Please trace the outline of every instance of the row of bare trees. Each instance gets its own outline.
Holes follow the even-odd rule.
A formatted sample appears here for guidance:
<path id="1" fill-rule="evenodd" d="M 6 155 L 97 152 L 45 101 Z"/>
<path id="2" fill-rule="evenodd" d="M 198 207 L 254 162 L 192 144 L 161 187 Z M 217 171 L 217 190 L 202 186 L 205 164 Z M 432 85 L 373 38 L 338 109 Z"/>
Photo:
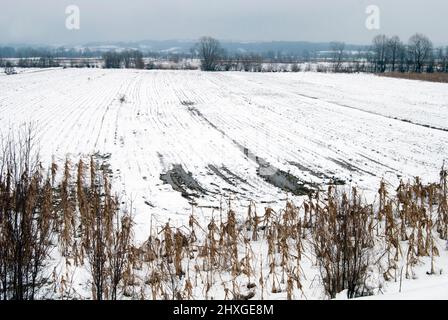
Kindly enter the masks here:
<path id="1" fill-rule="evenodd" d="M 370 51 L 363 53 L 361 52 L 356 55 L 348 55 L 345 49 L 345 43 L 341 42 L 335 42 L 331 44 L 331 50 L 332 54 L 331 61 L 333 66 L 331 71 L 336 72 L 372 72 L 376 73 L 393 72 L 414 72 L 418 73 L 425 72 L 448 72 L 448 48 L 434 48 L 432 41 L 425 35 L 418 33 L 409 38 L 407 45 L 397 36 L 389 37 L 385 35 L 378 35 L 373 39 Z"/>
<path id="2" fill-rule="evenodd" d="M 202 37 L 193 49 L 194 54 L 200 58 L 201 62 L 201 69 L 204 71 L 236 71 L 257 72 L 261 72 L 263 69 L 263 60 L 262 56 L 254 53 L 238 54 L 231 56 L 227 55 L 225 51 L 222 47 L 219 41 L 211 37 Z"/>
<path id="3" fill-rule="evenodd" d="M 10 61 L 2 62 L 0 59 L 0 67 L 3 67 L 4 69 L 4 73 L 7 75 L 11 75 L 16 74 L 16 71 L 13 65 Z"/>
<path id="4" fill-rule="evenodd" d="M 145 64 L 143 59 L 143 55 L 140 51 L 136 50 L 125 50 L 127 51 L 120 52 L 112 51 L 104 53 L 102 57 L 104 61 L 104 67 L 108 69 L 111 68 L 117 69 L 120 68 L 128 68 L 143 69 L 145 68 Z"/>
<path id="5" fill-rule="evenodd" d="M 388 71 L 395 72 L 433 72 L 435 71 L 448 72 L 448 49 L 439 48 L 435 50 L 431 40 L 426 36 L 422 34 L 414 34 L 409 40 L 407 44 L 403 43 L 398 36 L 388 37 L 385 35 L 378 35 L 373 40 L 372 47 L 374 72 L 384 72 Z"/>
<path id="6" fill-rule="evenodd" d="M 51 56 L 42 56 L 44 57 L 34 58 L 21 58 L 17 61 L 6 60 L 2 61 L 0 58 L 0 67 L 4 67 L 5 69 L 8 67 L 12 68 L 16 67 L 25 68 L 50 68 L 59 67 L 60 65 L 58 61 Z"/>
<path id="7" fill-rule="evenodd" d="M 331 56 L 329 60 L 332 64 L 332 68 L 326 71 L 341 72 L 373 72 L 377 73 L 390 72 L 426 72 L 430 73 L 435 72 L 448 72 L 448 48 L 437 48 L 435 49 L 430 39 L 425 35 L 417 33 L 410 38 L 407 44 L 403 43 L 398 36 L 388 37 L 385 35 L 379 35 L 375 37 L 369 50 L 355 54 L 351 53 L 349 55 L 346 50 L 346 44 L 342 42 L 334 42 L 330 44 Z M 207 71 L 263 71 L 263 65 L 264 61 L 262 56 L 254 54 L 237 55 L 230 57 L 226 55 L 218 40 L 208 37 L 203 37 L 199 41 L 193 51 L 200 57 L 202 70 Z M 294 63 L 290 71 L 301 71 Z"/>

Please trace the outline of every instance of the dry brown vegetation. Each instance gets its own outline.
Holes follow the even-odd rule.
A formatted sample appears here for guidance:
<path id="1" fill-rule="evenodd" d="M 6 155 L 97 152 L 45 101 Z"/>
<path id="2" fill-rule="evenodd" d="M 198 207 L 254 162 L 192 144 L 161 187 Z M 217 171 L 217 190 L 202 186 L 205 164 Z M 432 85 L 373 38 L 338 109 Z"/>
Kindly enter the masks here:
<path id="1" fill-rule="evenodd" d="M 317 267 L 320 286 L 327 298 L 332 298 L 345 289 L 350 298 L 373 294 L 376 289 L 366 284 L 371 267 L 376 266 L 386 281 L 400 279 L 399 261 L 404 262 L 406 278 L 413 278 L 415 267 L 421 258 L 429 256 L 431 264 L 428 274 L 435 274 L 434 259 L 440 254 L 435 239 L 448 239 L 448 174 L 444 167 L 440 173 L 440 182 L 425 185 L 417 178 L 411 182 L 402 182 L 396 191 L 390 192 L 383 181 L 379 186 L 377 203 L 366 203 L 356 189 L 343 190 L 331 185 L 327 190 L 311 195 L 298 207 L 288 200 L 283 210 L 277 211 L 267 207 L 260 215 L 252 202 L 245 214 L 238 214 L 233 209 L 223 210 L 205 223 L 192 211 L 187 226 L 173 226 L 168 222 L 162 226 L 151 227 L 149 239 L 142 245 L 134 245 L 132 232 L 133 220 L 132 209 L 122 208 L 121 202 L 111 191 L 111 172 L 106 163 L 93 155 L 87 163 L 81 159 L 74 164 L 67 159 L 61 171 L 54 163 L 47 172 L 39 164 L 38 157 L 33 157 L 30 134 L 17 144 L 5 143 L 0 158 L 0 299 L 40 299 L 44 298 L 67 299 L 211 299 L 221 295 L 224 299 L 265 299 L 273 293 L 284 293 L 287 299 L 306 298 L 303 288 L 303 280 L 308 278 L 303 269 L 305 261 Z M 81 294 L 75 288 L 73 270 L 84 270 L 89 279 L 85 284 L 88 288 Z M 55 261 L 64 265 L 56 271 Z"/>
<path id="2" fill-rule="evenodd" d="M 384 73 L 379 73 L 377 74 L 378 76 L 394 78 L 413 80 L 427 81 L 432 82 L 448 83 L 448 73 L 418 73 L 412 72 L 408 73 L 394 72 L 388 72 Z"/>
<path id="3" fill-rule="evenodd" d="M 46 280 L 45 272 L 45 262 L 51 246 L 52 232 L 54 226 L 51 182 L 42 176 L 36 160 L 37 156 L 32 154 L 32 137 L 29 130 L 26 135 L 20 138 L 17 145 L 10 142 L 3 143 L 0 155 L 0 249 L 0 292 L 2 300 L 13 299 L 34 299 L 38 291 Z"/>
<path id="4" fill-rule="evenodd" d="M 58 276 L 49 270 L 52 260 L 58 258 L 64 261 L 67 266 L 80 267 L 87 262 L 91 278 L 92 296 L 97 299 L 116 299 L 117 295 L 118 285 L 125 275 L 125 268 L 128 262 L 132 237 L 132 219 L 131 214 L 119 208 L 117 196 L 112 195 L 106 167 L 101 167 L 92 155 L 88 182 L 85 171 L 90 168 L 80 160 L 76 170 L 72 168 L 69 160 L 65 161 L 62 177 L 57 180 L 58 168 L 54 162 L 47 174 L 42 168 L 32 145 L 33 138 L 29 130 L 26 135 L 17 140 L 7 139 L 3 144 L 0 157 L 0 291 L 2 300 L 30 300 L 44 297 L 49 286 L 59 289 L 59 297 L 66 298 L 69 274 Z M 77 172 L 76 183 L 71 177 L 73 171 Z"/>
<path id="5" fill-rule="evenodd" d="M 398 281 L 400 276 L 398 261 L 404 261 L 406 278 L 412 278 L 415 265 L 424 257 L 431 257 L 431 267 L 427 274 L 434 274 L 434 260 L 440 251 L 434 243 L 434 238 L 447 239 L 448 216 L 447 205 L 447 171 L 442 168 L 439 183 L 423 185 L 420 180 L 401 184 L 394 194 L 389 194 L 383 181 L 379 189 L 379 204 L 369 204 L 364 202 L 355 188 L 349 193 L 337 190 L 333 185 L 327 191 L 311 196 L 298 207 L 287 201 L 286 207 L 278 213 L 268 207 L 262 215 L 258 215 L 253 204 L 249 207 L 245 218 L 238 219 L 233 209 L 201 226 L 193 213 L 190 217 L 188 227 L 174 228 L 168 223 L 156 233 L 141 247 L 135 249 L 138 253 L 134 266 L 136 270 L 135 285 L 139 289 L 149 284 L 150 290 L 141 290 L 140 298 L 163 299 L 193 299 L 192 288 L 199 286 L 204 288 L 199 297 L 207 299 L 212 297 L 211 289 L 219 282 L 225 299 L 249 299 L 255 297 L 262 299 L 272 293 L 286 293 L 286 299 L 295 299 L 304 297 L 302 281 L 306 276 L 302 269 L 304 255 L 311 252 L 313 265 L 319 266 L 319 274 L 326 296 L 333 299 L 337 293 L 346 290 L 349 298 L 372 294 L 374 289 L 366 284 L 369 268 L 379 265 L 384 279 Z"/>

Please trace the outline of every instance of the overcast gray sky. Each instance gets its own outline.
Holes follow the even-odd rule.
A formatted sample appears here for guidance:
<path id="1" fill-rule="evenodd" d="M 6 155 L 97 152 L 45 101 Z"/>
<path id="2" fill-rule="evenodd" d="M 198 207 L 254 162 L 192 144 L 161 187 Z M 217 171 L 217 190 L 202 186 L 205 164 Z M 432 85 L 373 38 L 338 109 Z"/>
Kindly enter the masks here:
<path id="1" fill-rule="evenodd" d="M 335 40 L 358 44 L 369 43 L 376 33 L 396 34 L 406 40 L 415 32 L 425 33 L 437 44 L 448 44 L 448 20 L 446 16 L 448 9 L 448 1 L 444 0 L 0 0 L 0 43 L 19 43 L 28 42 L 46 44 L 66 44 L 83 43 L 91 41 L 121 41 L 179 39 L 195 39 L 203 35 L 209 35 L 226 40 L 246 41 L 299 40 L 319 42 Z M 80 30 L 70 31 L 65 28 L 65 7 L 73 3 L 80 8 Z M 365 26 L 367 16 L 365 12 L 367 5 L 378 5 L 381 11 L 381 29 L 377 31 L 368 30 Z"/>

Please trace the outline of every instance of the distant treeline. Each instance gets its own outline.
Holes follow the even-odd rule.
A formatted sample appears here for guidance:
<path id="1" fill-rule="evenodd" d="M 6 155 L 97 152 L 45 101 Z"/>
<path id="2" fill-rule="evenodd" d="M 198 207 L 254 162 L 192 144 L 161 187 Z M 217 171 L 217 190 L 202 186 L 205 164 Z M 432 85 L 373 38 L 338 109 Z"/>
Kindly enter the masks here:
<path id="1" fill-rule="evenodd" d="M 448 72 L 448 47 L 445 48 L 441 47 L 435 48 L 432 42 L 427 36 L 417 33 L 411 37 L 406 44 L 402 42 L 398 36 L 388 37 L 385 35 L 378 35 L 373 39 L 370 56 L 370 60 L 373 66 L 373 71 L 378 73 L 391 72 L 415 72 L 419 73 L 424 72 L 430 73 L 435 72 Z"/>
<path id="2" fill-rule="evenodd" d="M 61 47 L 57 48 L 50 48 L 44 47 L 40 48 L 26 47 L 21 47 L 17 48 L 9 46 L 0 46 L 0 59 L 14 58 L 19 59 L 25 59 L 45 57 L 60 58 L 101 58 L 105 53 L 112 52 L 125 52 L 122 50 L 94 50 L 87 48 L 78 49 Z M 162 59 L 178 59 L 191 57 L 191 53 L 181 53 L 157 52 L 148 50 L 144 51 L 136 50 L 124 50 L 127 51 L 140 51 L 143 57 L 146 57 Z"/>
<path id="3" fill-rule="evenodd" d="M 73 48 L 69 49 L 61 47 L 62 48 L 42 48 L 22 47 L 18 48 L 10 47 L 0 47 L 0 58 L 27 58 L 46 57 L 50 57 L 54 58 L 58 57 L 73 58 L 88 58 L 99 57 L 102 53 L 99 51 L 94 51 L 87 49 L 78 50 Z"/>
<path id="4" fill-rule="evenodd" d="M 134 50 L 129 50 L 121 52 L 108 52 L 103 54 L 102 57 L 104 61 L 104 68 L 131 68 L 142 69 L 146 66 L 143 60 L 143 55 L 140 51 Z"/>
<path id="5" fill-rule="evenodd" d="M 13 63 L 11 61 L 0 58 L 0 67 L 7 68 L 19 67 L 20 68 L 48 68 L 59 67 L 60 63 L 50 56 L 42 56 L 44 57 L 30 58 L 21 58 L 17 61 Z"/>
<path id="6" fill-rule="evenodd" d="M 127 68 L 148 69 L 193 69 L 198 68 L 198 64 L 191 63 L 193 60 L 200 61 L 201 69 L 207 71 L 289 72 L 307 71 L 330 72 L 367 72 L 374 73 L 397 72 L 414 72 L 419 73 L 448 72 L 448 47 L 435 47 L 429 38 L 421 34 L 415 34 L 405 43 L 397 36 L 389 37 L 385 35 L 379 35 L 374 38 L 370 46 L 359 46 L 359 50 L 355 50 L 353 45 L 348 45 L 342 42 L 333 42 L 328 45 L 328 50 L 311 50 L 305 49 L 300 53 L 283 50 L 260 52 L 239 52 L 235 50 L 229 51 L 224 49 L 219 41 L 210 37 L 203 37 L 189 52 L 179 53 L 167 51 L 159 52 L 115 49 L 107 51 L 101 50 L 59 48 L 0 47 L 0 66 L 5 67 L 7 61 L 11 63 L 11 58 L 15 58 L 12 66 L 21 67 L 37 67 L 41 68 L 62 66 L 79 67 Z"/>
<path id="7" fill-rule="evenodd" d="M 9 46 L 0 46 L 0 58 L 31 58 L 46 57 L 50 56 L 54 58 L 100 58 L 107 52 L 122 52 L 123 49 L 107 49 L 98 50 L 86 48 L 81 49 L 60 47 L 56 48 L 40 47 L 42 48 L 26 47 L 21 47 L 17 48 Z M 257 51 L 245 51 L 241 52 L 235 48 L 226 51 L 226 57 L 232 58 L 247 55 L 256 55 L 270 62 L 289 62 L 309 60 L 324 59 L 330 57 L 330 52 L 327 50 L 305 48 L 305 49 L 293 51 L 286 46 L 284 50 L 272 50 L 260 51 L 260 47 Z M 159 51 L 133 49 L 130 51 L 141 51 L 144 58 L 151 58 L 163 60 L 176 61 L 183 59 L 190 59 L 195 55 L 193 50 L 183 52 Z M 361 46 L 356 50 L 353 45 L 348 45 L 349 50 L 359 51 L 365 51 L 368 46 Z M 317 45 L 316 43 L 316 48 L 327 48 Z"/>
<path id="8" fill-rule="evenodd" d="M 379 35 L 374 38 L 371 45 L 367 50 L 358 52 L 346 49 L 347 45 L 342 42 L 334 42 L 324 57 L 316 58 L 312 56 L 303 56 L 297 60 L 292 57 L 280 57 L 276 62 L 291 64 L 290 69 L 282 71 L 303 71 L 297 63 L 322 62 L 328 63 L 318 65 L 316 71 L 325 72 L 369 72 L 374 73 L 397 72 L 412 72 L 419 73 L 448 72 L 448 47 L 434 47 L 432 42 L 427 36 L 417 33 L 410 38 L 406 44 L 402 42 L 398 36 L 388 37 L 384 35 Z M 227 71 L 231 70 L 242 71 L 266 71 L 264 64 L 274 61 L 257 54 L 228 55 L 217 40 L 210 37 L 202 37 L 193 51 L 201 61 L 201 68 L 205 71 Z"/>

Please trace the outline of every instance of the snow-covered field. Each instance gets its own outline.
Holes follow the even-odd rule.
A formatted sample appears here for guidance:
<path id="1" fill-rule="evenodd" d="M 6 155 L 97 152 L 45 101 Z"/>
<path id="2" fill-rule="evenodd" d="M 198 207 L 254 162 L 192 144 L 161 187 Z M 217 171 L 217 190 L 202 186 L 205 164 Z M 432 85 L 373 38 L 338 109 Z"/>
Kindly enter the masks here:
<path id="1" fill-rule="evenodd" d="M 234 206 L 246 206 L 251 199 L 260 205 L 283 206 L 288 193 L 269 182 L 262 177 L 277 172 L 297 177 L 306 188 L 323 188 L 332 179 L 361 187 L 373 195 L 382 177 L 394 187 L 400 178 L 420 176 L 427 180 L 436 180 L 443 161 L 448 155 L 448 85 L 432 83 L 381 78 L 371 75 L 350 75 L 307 73 L 205 73 L 197 71 L 153 71 L 78 69 L 52 69 L 22 73 L 12 76 L 0 75 L 0 127 L 3 132 L 27 122 L 33 122 L 38 128 L 36 132 L 41 144 L 43 159 L 50 162 L 52 155 L 63 160 L 67 155 L 88 154 L 95 152 L 111 155 L 110 162 L 115 172 L 115 189 L 126 193 L 138 210 L 137 240 L 146 240 L 150 216 L 162 222 L 169 218 L 175 223 L 183 223 L 192 209 L 191 201 L 197 203 L 196 213 L 207 215 L 231 198 Z M 194 195 L 185 197 L 160 178 L 162 173 L 170 179 L 180 173 L 192 186 L 185 191 Z"/>
<path id="2" fill-rule="evenodd" d="M 395 188 L 400 180 L 420 176 L 425 181 L 436 181 L 444 159 L 448 159 L 448 85 L 377 77 L 363 74 L 279 73 L 205 73 L 198 71 L 154 71 L 79 69 L 59 69 L 37 70 L 33 69 L 11 76 L 0 74 L 0 131 L 5 137 L 10 129 L 16 130 L 25 123 L 33 123 L 40 144 L 42 159 L 49 163 L 54 155 L 57 161 L 95 153 L 107 156 L 114 171 L 114 189 L 132 200 L 137 213 L 135 239 L 141 243 L 148 238 L 150 223 L 163 223 L 170 219 L 173 225 L 184 225 L 193 209 L 197 216 L 208 217 L 229 204 L 244 211 L 252 199 L 261 210 L 266 206 L 277 208 L 284 207 L 286 198 L 297 200 L 304 190 L 325 189 L 330 180 L 361 188 L 369 199 L 375 196 L 381 178 Z M 395 296 L 399 289 L 399 283 L 388 283 L 390 298 L 422 298 L 421 290 L 448 299 L 446 288 L 447 279 L 445 275 L 429 282 L 407 281 L 401 286 L 405 295 Z M 447 260 L 444 250 L 438 267 L 443 270 Z M 423 264 L 419 274 L 423 276 L 426 269 Z"/>

